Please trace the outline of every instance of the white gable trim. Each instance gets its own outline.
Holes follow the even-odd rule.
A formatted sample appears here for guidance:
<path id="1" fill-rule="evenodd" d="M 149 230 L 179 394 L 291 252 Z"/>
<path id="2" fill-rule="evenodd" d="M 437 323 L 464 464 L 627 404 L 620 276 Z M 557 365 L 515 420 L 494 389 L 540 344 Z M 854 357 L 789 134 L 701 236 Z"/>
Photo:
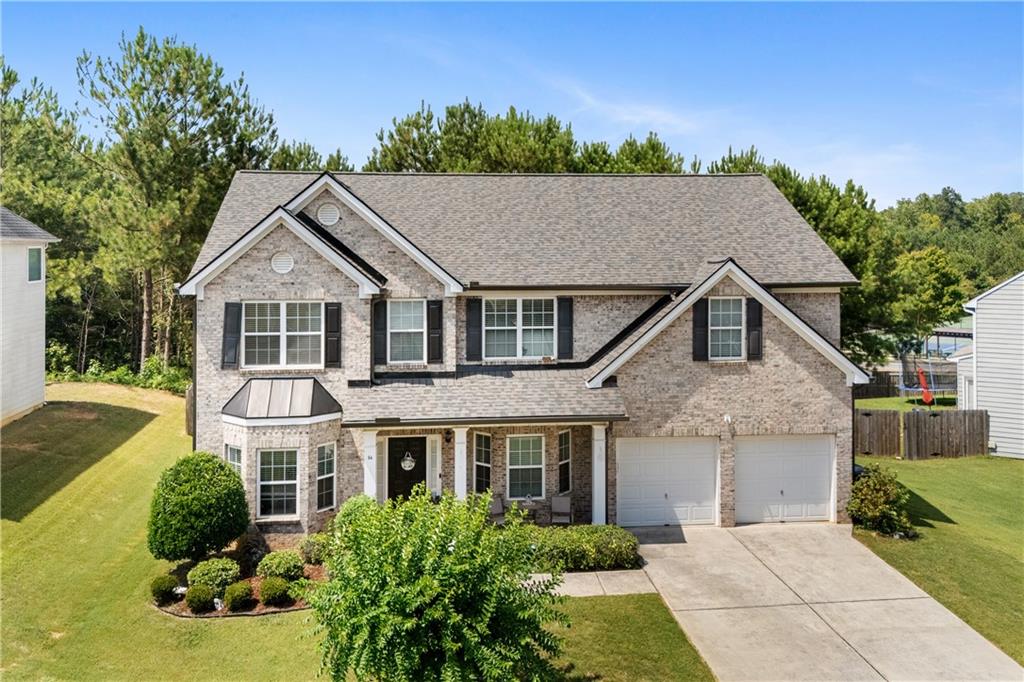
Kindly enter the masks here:
<path id="1" fill-rule="evenodd" d="M 992 294 L 1020 278 L 1024 277 L 1024 270 L 988 290 L 980 294 L 963 305 L 964 310 L 973 314 L 976 310 L 976 306 L 980 300 Z"/>
<path id="2" fill-rule="evenodd" d="M 601 371 L 587 382 L 587 388 L 600 388 L 603 382 L 633 357 L 696 302 L 705 296 L 715 285 L 728 276 L 745 290 L 747 294 L 756 299 L 768 310 L 782 320 L 800 336 L 846 374 L 847 385 L 869 382 L 869 375 L 857 366 L 758 283 L 733 261 L 729 259 L 700 284 L 692 289 L 660 320 L 631 344 Z"/>
<path id="3" fill-rule="evenodd" d="M 354 212 L 380 232 L 406 254 L 445 285 L 445 296 L 451 296 L 464 291 L 463 285 L 436 262 L 376 213 L 371 208 L 328 173 L 325 173 L 287 203 L 286 208 L 292 211 L 300 211 L 326 188 Z"/>
<path id="4" fill-rule="evenodd" d="M 284 226 L 359 285 L 359 298 L 367 298 L 380 293 L 380 287 L 351 263 L 327 245 L 287 211 L 279 207 L 208 264 L 179 286 L 178 290 L 181 295 L 193 295 L 202 301 L 205 285 L 238 259 L 242 255 L 278 226 Z"/>

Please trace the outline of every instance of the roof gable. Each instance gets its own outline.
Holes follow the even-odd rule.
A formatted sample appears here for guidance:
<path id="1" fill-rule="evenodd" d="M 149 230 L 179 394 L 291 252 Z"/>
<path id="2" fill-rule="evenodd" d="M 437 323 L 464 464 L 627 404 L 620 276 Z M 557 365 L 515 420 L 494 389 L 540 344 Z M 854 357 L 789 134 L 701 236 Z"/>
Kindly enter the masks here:
<path id="1" fill-rule="evenodd" d="M 1012 283 L 1024 277 L 1024 270 L 1004 281 L 992 288 L 980 294 L 963 305 L 963 307 L 967 312 L 974 313 L 977 305 L 981 300 L 1011 284 Z"/>
<path id="2" fill-rule="evenodd" d="M 5 207 L 0 206 L 0 237 L 7 241 L 59 242 L 58 238 L 28 220 Z"/>

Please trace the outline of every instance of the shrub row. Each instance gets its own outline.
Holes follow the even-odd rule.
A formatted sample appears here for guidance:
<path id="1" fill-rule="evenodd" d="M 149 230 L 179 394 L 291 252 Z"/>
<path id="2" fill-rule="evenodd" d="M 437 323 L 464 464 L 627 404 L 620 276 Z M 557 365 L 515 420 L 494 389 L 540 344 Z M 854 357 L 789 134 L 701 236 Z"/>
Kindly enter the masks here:
<path id="1" fill-rule="evenodd" d="M 259 577 L 266 578 L 277 577 L 289 582 L 302 578 L 304 573 L 304 562 L 299 552 L 292 550 L 282 550 L 269 553 L 259 562 L 256 573 Z"/>
<path id="2" fill-rule="evenodd" d="M 565 527 L 550 526 L 546 527 L 528 526 L 527 529 L 536 548 L 535 559 L 537 570 L 544 571 L 558 570 L 565 571 L 581 571 L 627 569 L 638 568 L 641 564 L 636 537 L 624 529 L 616 526 L 577 525 Z"/>
<path id="3" fill-rule="evenodd" d="M 123 365 L 113 368 L 105 367 L 98 359 L 91 360 L 85 372 L 79 374 L 72 366 L 70 354 L 66 346 L 52 340 L 46 349 L 47 365 L 47 378 L 53 381 L 74 382 L 105 382 L 147 388 L 167 390 L 179 395 L 184 395 L 191 381 L 190 371 L 186 368 L 165 366 L 161 358 L 154 356 L 149 357 L 138 373 Z"/>

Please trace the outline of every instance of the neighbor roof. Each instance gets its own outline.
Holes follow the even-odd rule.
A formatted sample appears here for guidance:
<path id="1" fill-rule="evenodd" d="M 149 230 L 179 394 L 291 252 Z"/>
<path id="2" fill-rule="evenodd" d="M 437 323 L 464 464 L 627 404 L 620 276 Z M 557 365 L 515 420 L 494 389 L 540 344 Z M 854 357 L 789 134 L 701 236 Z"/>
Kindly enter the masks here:
<path id="1" fill-rule="evenodd" d="M 51 242 L 59 241 L 58 238 L 5 207 L 0 206 L 0 238 L 5 239 L 32 240 Z"/>
<path id="2" fill-rule="evenodd" d="M 306 418 L 337 414 L 341 412 L 341 407 L 334 397 L 314 378 L 250 378 L 223 407 L 222 414 L 243 419 L 261 419 Z"/>
<path id="3" fill-rule="evenodd" d="M 688 285 L 698 280 L 697 271 L 709 256 L 727 254 L 739 260 L 758 281 L 767 284 L 849 285 L 858 281 L 770 181 L 764 175 L 644 175 L 414 174 L 334 173 L 334 177 L 387 222 L 465 285 L 485 287 Z M 285 204 L 317 178 L 317 173 L 241 171 L 234 177 L 192 273 L 216 257 L 276 206 Z M 359 254 L 372 261 L 376 254 Z"/>

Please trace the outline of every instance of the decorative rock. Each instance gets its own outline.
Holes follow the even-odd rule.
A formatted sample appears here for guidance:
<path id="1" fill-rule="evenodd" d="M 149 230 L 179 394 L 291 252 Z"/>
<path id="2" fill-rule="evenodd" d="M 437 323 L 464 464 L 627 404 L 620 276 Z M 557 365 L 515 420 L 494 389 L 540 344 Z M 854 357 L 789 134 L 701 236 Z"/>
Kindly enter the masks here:
<path id="1" fill-rule="evenodd" d="M 187 591 L 187 587 L 183 586 L 178 586 L 173 589 L 174 595 L 183 597 Z"/>
<path id="2" fill-rule="evenodd" d="M 223 600 L 219 598 L 215 598 L 214 600 L 214 604 L 215 610 L 219 611 L 223 609 L 224 608 L 224 604 Z"/>

